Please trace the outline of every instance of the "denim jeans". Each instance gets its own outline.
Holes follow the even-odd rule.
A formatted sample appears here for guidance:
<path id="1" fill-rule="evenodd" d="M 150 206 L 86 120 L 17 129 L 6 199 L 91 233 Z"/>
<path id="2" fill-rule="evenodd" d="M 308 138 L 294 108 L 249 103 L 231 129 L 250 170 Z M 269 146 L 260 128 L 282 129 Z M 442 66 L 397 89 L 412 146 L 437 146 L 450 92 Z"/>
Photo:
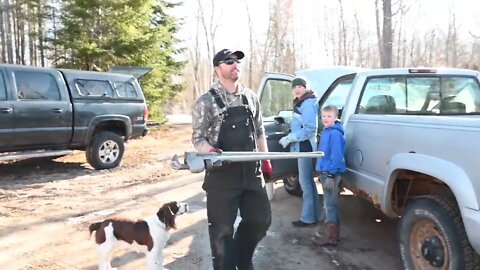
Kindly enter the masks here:
<path id="1" fill-rule="evenodd" d="M 326 191 L 323 187 L 323 201 L 326 217 L 324 223 L 329 223 L 340 224 L 340 213 L 338 208 L 338 204 L 340 189 L 340 185 L 341 175 L 335 175 L 335 182 L 334 189 L 330 192 Z M 327 178 L 327 174 L 321 174 L 320 180 L 323 186 Z"/>
<path id="2" fill-rule="evenodd" d="M 299 181 L 303 194 L 303 204 L 300 219 L 300 221 L 307 223 L 313 223 L 321 220 L 322 207 L 321 206 L 317 188 L 313 177 L 314 171 L 314 160 L 310 158 L 299 158 L 298 161 Z"/>

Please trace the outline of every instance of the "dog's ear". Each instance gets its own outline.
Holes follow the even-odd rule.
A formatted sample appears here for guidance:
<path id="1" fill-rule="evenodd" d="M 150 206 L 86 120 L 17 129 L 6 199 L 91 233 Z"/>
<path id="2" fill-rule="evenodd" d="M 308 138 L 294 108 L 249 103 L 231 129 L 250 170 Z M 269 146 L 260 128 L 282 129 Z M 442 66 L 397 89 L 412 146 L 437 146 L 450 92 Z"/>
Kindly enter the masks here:
<path id="1" fill-rule="evenodd" d="M 157 215 L 161 221 L 165 224 L 166 228 L 166 230 L 173 229 L 171 228 L 176 229 L 175 219 L 176 213 L 177 211 L 178 213 L 178 207 L 176 202 L 172 202 L 163 205 L 158 212 Z"/>

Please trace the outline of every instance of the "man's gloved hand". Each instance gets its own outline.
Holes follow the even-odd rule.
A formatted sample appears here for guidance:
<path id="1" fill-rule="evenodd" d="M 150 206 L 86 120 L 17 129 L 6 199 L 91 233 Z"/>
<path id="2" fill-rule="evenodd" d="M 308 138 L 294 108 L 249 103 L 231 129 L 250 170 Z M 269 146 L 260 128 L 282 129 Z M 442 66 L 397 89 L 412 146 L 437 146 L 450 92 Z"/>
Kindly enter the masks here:
<path id="1" fill-rule="evenodd" d="M 262 171 L 264 175 L 264 176 L 269 177 L 272 175 L 273 169 L 270 160 L 263 160 L 262 163 Z"/>
<path id="2" fill-rule="evenodd" d="M 221 150 L 221 149 L 213 147 L 213 148 L 210 149 L 209 152 L 219 153 L 220 154 L 224 152 Z"/>
<path id="3" fill-rule="evenodd" d="M 327 192 L 333 192 L 335 185 L 335 181 L 334 176 L 329 174 L 326 179 L 323 185 L 324 190 Z"/>
<path id="4" fill-rule="evenodd" d="M 287 147 L 291 142 L 289 136 L 285 136 L 283 137 L 279 140 L 279 144 L 281 144 L 283 148 L 287 148 Z"/>

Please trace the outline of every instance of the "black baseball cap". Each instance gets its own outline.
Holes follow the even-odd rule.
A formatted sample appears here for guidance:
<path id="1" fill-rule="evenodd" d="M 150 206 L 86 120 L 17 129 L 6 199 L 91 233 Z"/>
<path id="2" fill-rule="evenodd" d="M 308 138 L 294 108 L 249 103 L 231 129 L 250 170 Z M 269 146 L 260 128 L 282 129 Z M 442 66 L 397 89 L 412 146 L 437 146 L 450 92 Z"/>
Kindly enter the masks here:
<path id="1" fill-rule="evenodd" d="M 242 51 L 238 51 L 232 52 L 231 50 L 227 49 L 222 49 L 222 50 L 216 53 L 213 59 L 213 65 L 214 67 L 219 65 L 221 60 L 222 61 L 231 58 L 232 55 L 236 55 L 236 59 L 243 59 L 245 55 L 244 54 Z"/>

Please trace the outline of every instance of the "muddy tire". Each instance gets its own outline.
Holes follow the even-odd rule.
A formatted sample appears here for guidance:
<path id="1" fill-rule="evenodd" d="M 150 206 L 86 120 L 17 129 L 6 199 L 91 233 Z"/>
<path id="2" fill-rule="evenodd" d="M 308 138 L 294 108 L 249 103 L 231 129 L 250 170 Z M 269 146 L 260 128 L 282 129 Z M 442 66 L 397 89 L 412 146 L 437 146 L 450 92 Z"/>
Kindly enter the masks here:
<path id="1" fill-rule="evenodd" d="M 285 190 L 291 195 L 298 196 L 296 197 L 300 197 L 304 194 L 303 193 L 300 186 L 298 175 L 296 176 L 294 176 L 283 179 L 283 182 Z"/>
<path id="2" fill-rule="evenodd" d="M 479 269 L 478 256 L 469 243 L 467 237 L 459 210 L 455 202 L 438 196 L 423 196 L 412 201 L 407 207 L 400 221 L 398 239 L 402 261 L 404 269 L 418 270 L 429 269 Z"/>
<path id="3" fill-rule="evenodd" d="M 86 155 L 88 163 L 93 167 L 98 170 L 115 168 L 119 165 L 124 155 L 125 147 L 122 137 L 115 133 L 111 132 L 99 132 L 93 136 L 91 142 L 88 146 L 86 151 Z"/>

